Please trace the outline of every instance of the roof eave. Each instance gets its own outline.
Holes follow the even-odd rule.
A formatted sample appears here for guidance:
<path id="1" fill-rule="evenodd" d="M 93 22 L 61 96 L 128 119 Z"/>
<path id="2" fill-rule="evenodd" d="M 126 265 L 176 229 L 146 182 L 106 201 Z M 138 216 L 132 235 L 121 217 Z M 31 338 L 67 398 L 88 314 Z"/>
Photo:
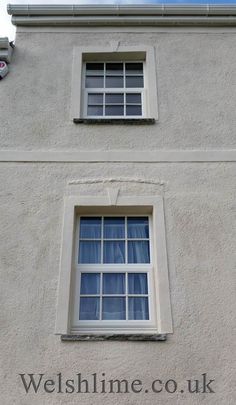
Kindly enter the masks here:
<path id="1" fill-rule="evenodd" d="M 76 5 L 16 5 L 8 4 L 8 12 L 12 17 L 12 23 L 15 25 L 29 25 L 33 26 L 56 25 L 75 25 L 79 26 L 90 25 L 97 26 L 106 25 L 198 25 L 236 25 L 236 6 L 232 5 L 164 5 L 160 4 L 155 6 L 151 5 Z"/>

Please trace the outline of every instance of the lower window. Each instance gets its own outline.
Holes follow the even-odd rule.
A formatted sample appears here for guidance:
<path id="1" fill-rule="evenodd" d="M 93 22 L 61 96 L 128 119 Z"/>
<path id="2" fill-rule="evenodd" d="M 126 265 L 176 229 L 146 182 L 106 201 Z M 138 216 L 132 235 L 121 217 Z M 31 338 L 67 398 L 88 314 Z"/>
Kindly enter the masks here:
<path id="1" fill-rule="evenodd" d="M 153 292 L 154 286 L 152 258 L 151 216 L 132 216 L 78 216 L 77 220 L 76 231 L 74 279 L 74 289 L 72 331 L 78 330 L 90 332 L 99 330 L 112 332 L 117 331 L 138 330 L 154 327 L 155 297 Z"/>
<path id="2" fill-rule="evenodd" d="M 116 202 L 110 193 L 99 196 L 82 195 L 78 196 L 71 195 L 65 198 L 59 285 L 58 290 L 57 313 L 55 333 L 65 336 L 72 335 L 102 335 L 106 334 L 115 335 L 165 335 L 173 332 L 170 299 L 165 228 L 164 203 L 162 196 L 141 196 L 137 195 L 129 196 L 122 195 L 121 189 Z"/>

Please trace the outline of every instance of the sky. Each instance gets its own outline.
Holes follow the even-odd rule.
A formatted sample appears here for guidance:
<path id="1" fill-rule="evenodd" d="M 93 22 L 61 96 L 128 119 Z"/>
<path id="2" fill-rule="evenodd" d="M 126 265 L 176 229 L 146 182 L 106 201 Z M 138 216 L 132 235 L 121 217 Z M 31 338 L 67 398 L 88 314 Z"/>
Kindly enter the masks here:
<path id="1" fill-rule="evenodd" d="M 7 3 L 16 4 L 169 4 L 219 4 L 236 4 L 236 0 L 68 0 L 6 0 L 0 0 L 0 37 L 8 36 L 9 40 L 14 40 L 15 34 L 15 27 L 11 23 L 11 17 L 7 13 Z"/>

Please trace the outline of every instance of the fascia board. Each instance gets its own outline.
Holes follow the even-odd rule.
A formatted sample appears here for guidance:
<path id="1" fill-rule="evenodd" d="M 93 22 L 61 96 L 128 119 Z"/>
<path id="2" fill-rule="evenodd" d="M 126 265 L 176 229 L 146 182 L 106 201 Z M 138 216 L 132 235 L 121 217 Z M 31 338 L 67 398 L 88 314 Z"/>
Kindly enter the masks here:
<path id="1" fill-rule="evenodd" d="M 145 16 L 141 17 L 134 16 L 126 17 L 106 17 L 102 16 L 100 17 L 96 16 L 88 17 L 69 16 L 35 17 L 16 16 L 12 18 L 12 24 L 18 26 L 91 26 L 211 26 L 236 26 L 236 16 L 226 17 L 199 17 L 197 16 L 193 17 L 173 16 L 165 17 L 161 16 L 149 17 Z"/>

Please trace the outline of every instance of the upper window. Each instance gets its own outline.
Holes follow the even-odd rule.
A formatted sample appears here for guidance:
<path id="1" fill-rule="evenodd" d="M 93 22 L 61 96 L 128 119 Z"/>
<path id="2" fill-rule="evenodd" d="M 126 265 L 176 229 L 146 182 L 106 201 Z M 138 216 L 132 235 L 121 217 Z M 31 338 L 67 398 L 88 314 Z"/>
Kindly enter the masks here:
<path id="1" fill-rule="evenodd" d="M 137 46 L 124 46 L 117 42 L 111 46 L 97 47 L 74 48 L 71 90 L 71 117 L 75 123 L 115 122 L 122 123 L 142 123 L 153 124 L 158 118 L 157 91 L 156 62 L 155 48 L 143 45 Z"/>
<path id="2" fill-rule="evenodd" d="M 121 118 L 126 117 L 131 118 L 144 117 L 144 62 L 87 62 L 84 67 L 84 87 L 85 91 L 84 110 L 85 116 L 92 118 L 104 117 L 117 118 Z"/>

